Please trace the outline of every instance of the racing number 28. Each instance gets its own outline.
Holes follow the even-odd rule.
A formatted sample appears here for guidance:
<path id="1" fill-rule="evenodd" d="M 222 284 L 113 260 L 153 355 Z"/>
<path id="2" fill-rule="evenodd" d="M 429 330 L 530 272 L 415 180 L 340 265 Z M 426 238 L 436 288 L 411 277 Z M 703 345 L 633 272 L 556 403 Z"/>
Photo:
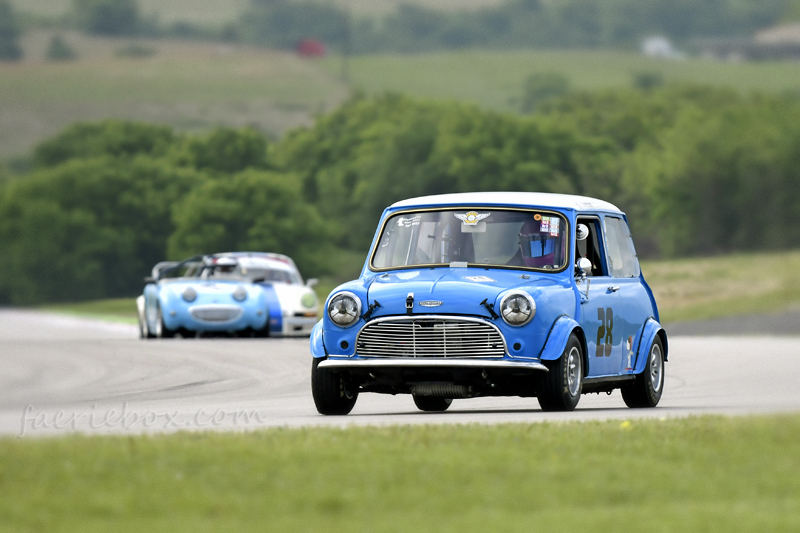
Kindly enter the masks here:
<path id="1" fill-rule="evenodd" d="M 612 334 L 613 324 L 613 311 L 610 307 L 605 309 L 601 308 L 598 308 L 598 317 L 600 324 L 597 334 L 596 353 L 596 357 L 610 356 L 612 351 L 613 338 Z"/>

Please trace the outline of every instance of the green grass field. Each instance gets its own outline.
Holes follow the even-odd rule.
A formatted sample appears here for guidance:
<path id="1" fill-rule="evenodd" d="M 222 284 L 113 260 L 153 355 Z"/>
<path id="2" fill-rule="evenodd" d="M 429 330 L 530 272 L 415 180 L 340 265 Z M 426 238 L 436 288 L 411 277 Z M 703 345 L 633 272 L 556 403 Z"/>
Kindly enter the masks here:
<path id="1" fill-rule="evenodd" d="M 76 121 L 115 117 L 170 124 L 182 130 L 203 130 L 222 124 L 236 126 L 253 125 L 277 138 L 288 128 L 311 123 L 314 114 L 333 109 L 349 94 L 346 86 L 315 61 L 300 59 L 292 53 L 212 43 L 152 40 L 123 40 L 87 37 L 76 33 L 65 33 L 64 38 L 78 52 L 79 60 L 65 63 L 49 63 L 43 59 L 52 30 L 29 31 L 22 40 L 27 59 L 19 63 L 0 63 L 0 158 L 25 154 L 37 143 Z M 138 58 L 117 58 L 116 52 L 134 41 L 154 51 L 153 56 Z"/>
<path id="2" fill-rule="evenodd" d="M 800 306 L 800 285 L 795 274 L 800 268 L 800 251 L 751 254 L 739 254 L 708 258 L 693 258 L 664 261 L 646 261 L 642 263 L 642 270 L 655 295 L 663 323 L 748 314 L 770 313 Z M 131 298 L 44 306 L 43 309 L 62 313 L 126 321 L 135 324 L 136 318 L 135 300 Z M 332 289 L 351 278 L 347 276 L 323 277 L 315 290 L 322 305 Z M 351 271 L 360 259 L 361 255 L 348 253 L 338 261 Z M 356 267 L 353 277 L 359 275 Z"/>
<path id="3" fill-rule="evenodd" d="M 466 100 L 491 109 L 517 112 L 524 79 L 534 72 L 561 72 L 569 78 L 575 91 L 630 86 L 637 72 L 659 72 L 667 83 L 681 81 L 734 87 L 742 91 L 800 92 L 800 62 L 724 63 L 696 59 L 681 61 L 652 60 L 635 54 L 616 51 L 463 51 L 413 55 L 374 55 L 353 57 L 350 61 L 350 87 L 340 80 L 341 59 L 333 55 L 321 61 L 300 59 L 291 53 L 212 43 L 143 40 L 135 41 L 156 53 L 145 58 L 119 58 L 114 53 L 132 41 L 90 37 L 68 32 L 63 36 L 79 55 L 78 61 L 51 64 L 43 59 L 53 30 L 28 31 L 22 41 L 27 59 L 19 64 L 0 64 L 0 159 L 27 153 L 35 144 L 73 122 L 113 117 L 168 123 L 182 130 L 202 130 L 221 124 L 237 126 L 252 124 L 276 137 L 292 127 L 312 123 L 314 114 L 333 109 L 355 88 L 371 94 L 393 91 L 429 98 Z"/>
<path id="4" fill-rule="evenodd" d="M 604 50 L 548 50 L 498 51 L 467 50 L 419 55 L 377 55 L 354 57 L 350 65 L 352 84 L 370 94 L 391 90 L 422 97 L 459 99 L 473 102 L 485 107 L 507 111 L 517 111 L 524 80 L 534 72 L 557 72 L 567 77 L 575 90 L 596 90 L 614 87 L 630 87 L 637 73 L 656 73 L 662 75 L 665 83 L 684 82 L 732 87 L 741 91 L 800 92 L 800 62 L 727 63 L 700 59 L 674 60 L 658 60 L 632 53 Z M 339 67 L 338 58 L 330 58 L 326 64 L 334 73 Z"/>
<path id="5" fill-rule="evenodd" d="M 454 426 L 449 425 L 335 429 L 278 429 L 248 433 L 211 433 L 124 437 L 67 437 L 55 439 L 1 439 L 0 447 L 0 523 L 6 532 L 41 531 L 268 531 L 447 532 L 518 531 L 667 532 L 798 531 L 800 519 L 800 415 L 746 418 L 701 417 L 684 419 Z"/>

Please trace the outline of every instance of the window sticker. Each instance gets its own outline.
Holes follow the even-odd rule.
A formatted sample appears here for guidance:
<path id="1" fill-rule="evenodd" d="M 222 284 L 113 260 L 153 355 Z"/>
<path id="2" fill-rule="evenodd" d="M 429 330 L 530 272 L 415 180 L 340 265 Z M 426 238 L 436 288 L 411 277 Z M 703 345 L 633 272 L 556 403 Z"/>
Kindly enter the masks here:
<path id="1" fill-rule="evenodd" d="M 534 215 L 534 220 L 537 221 L 541 221 L 542 217 L 540 213 L 539 215 L 538 213 Z"/>
<path id="2" fill-rule="evenodd" d="M 459 219 L 465 224 L 469 226 L 473 226 L 478 224 L 482 220 L 489 217 L 492 213 L 479 213 L 475 211 L 471 211 L 463 214 L 454 213 L 454 216 Z"/>
<path id="3" fill-rule="evenodd" d="M 560 219 L 556 217 L 542 216 L 540 224 L 540 233 L 544 234 L 548 234 L 553 237 L 559 236 L 560 228 Z"/>
<path id="4" fill-rule="evenodd" d="M 469 276 L 464 278 L 470 281 L 477 282 L 494 282 L 497 281 L 493 279 L 485 276 Z"/>
<path id="5" fill-rule="evenodd" d="M 555 217 L 551 217 L 550 224 L 550 236 L 557 237 L 559 234 L 560 219 L 559 219 Z"/>
<path id="6" fill-rule="evenodd" d="M 421 222 L 421 216 L 418 215 L 410 218 L 406 218 L 402 217 L 398 219 L 397 225 L 400 227 L 407 227 L 418 226 Z"/>
<path id="7" fill-rule="evenodd" d="M 548 233 L 550 232 L 551 222 L 551 217 L 541 217 L 540 228 L 540 233 Z"/>

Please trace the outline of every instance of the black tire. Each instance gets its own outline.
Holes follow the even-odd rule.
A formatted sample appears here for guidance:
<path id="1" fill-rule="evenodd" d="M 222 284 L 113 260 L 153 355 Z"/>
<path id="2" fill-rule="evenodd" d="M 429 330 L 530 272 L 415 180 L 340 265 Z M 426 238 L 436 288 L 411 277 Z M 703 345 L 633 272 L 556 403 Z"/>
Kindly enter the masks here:
<path id="1" fill-rule="evenodd" d="M 148 324 L 146 320 L 146 315 L 144 318 L 140 315 L 138 316 L 139 334 L 139 339 L 152 339 L 156 337 L 153 333 L 150 332 Z"/>
<path id="2" fill-rule="evenodd" d="M 413 395 L 414 402 L 419 410 L 429 412 L 442 412 L 447 410 L 452 403 L 452 399 L 448 398 L 444 398 L 424 396 L 419 396 Z"/>
<path id="3" fill-rule="evenodd" d="M 624 386 L 621 390 L 623 399 L 629 408 L 654 408 L 659 402 L 663 393 L 664 383 L 664 353 L 662 339 L 657 335 L 648 352 L 648 356 L 644 371 L 636 376 L 633 382 Z"/>
<path id="4" fill-rule="evenodd" d="M 352 391 L 344 373 L 334 373 L 318 366 L 323 359 L 313 358 L 311 378 L 313 399 L 318 412 L 323 415 L 346 415 L 351 412 L 358 398 L 358 391 Z"/>
<path id="5" fill-rule="evenodd" d="M 537 389 L 537 398 L 543 411 L 573 411 L 578 404 L 582 392 L 583 374 L 584 363 L 581 344 L 576 335 L 572 333 L 561 357 L 554 361 L 546 361 L 545 365 L 550 369 L 546 374 L 541 374 Z"/>
<path id="6" fill-rule="evenodd" d="M 253 336 L 256 338 L 268 338 L 270 335 L 270 329 L 269 316 L 263 328 L 253 330 Z"/>
<path id="7" fill-rule="evenodd" d="M 176 331 L 167 328 L 164 323 L 162 314 L 160 306 L 157 309 L 157 316 L 156 318 L 157 322 L 157 326 L 156 337 L 161 338 L 172 338 L 176 336 Z"/>
<path id="8" fill-rule="evenodd" d="M 145 339 L 149 338 L 149 332 L 146 330 L 148 329 L 146 323 L 142 321 L 142 319 L 140 315 L 138 318 L 139 334 L 139 338 L 141 339 Z"/>

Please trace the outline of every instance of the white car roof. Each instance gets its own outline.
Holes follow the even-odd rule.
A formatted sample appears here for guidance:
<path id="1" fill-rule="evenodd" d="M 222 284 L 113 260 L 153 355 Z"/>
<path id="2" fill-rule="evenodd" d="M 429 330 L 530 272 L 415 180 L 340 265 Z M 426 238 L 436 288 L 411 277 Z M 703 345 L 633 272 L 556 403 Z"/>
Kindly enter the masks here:
<path id="1" fill-rule="evenodd" d="M 606 211 L 621 212 L 618 208 L 609 202 L 589 197 L 574 195 L 531 192 L 470 192 L 425 196 L 403 200 L 392 204 L 391 208 L 430 205 L 458 205 L 462 206 L 481 205 L 517 205 L 571 209 L 578 211 L 592 211 L 599 210 Z"/>
<path id="2" fill-rule="evenodd" d="M 294 272 L 295 269 L 287 263 L 277 260 L 261 257 L 235 257 L 241 267 L 248 268 L 265 268 Z"/>

